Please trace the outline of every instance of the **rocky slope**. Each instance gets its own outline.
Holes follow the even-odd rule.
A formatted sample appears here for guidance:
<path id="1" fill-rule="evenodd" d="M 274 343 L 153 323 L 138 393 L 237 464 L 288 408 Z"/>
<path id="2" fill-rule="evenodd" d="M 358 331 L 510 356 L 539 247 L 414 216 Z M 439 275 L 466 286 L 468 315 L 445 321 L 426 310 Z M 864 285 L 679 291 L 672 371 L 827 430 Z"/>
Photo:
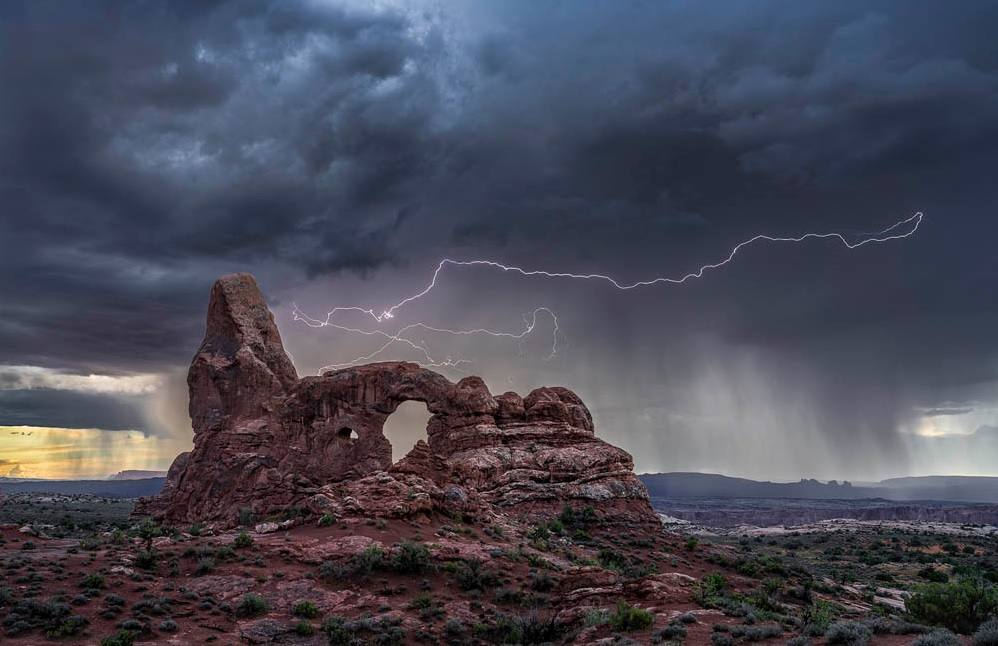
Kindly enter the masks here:
<path id="1" fill-rule="evenodd" d="M 211 291 L 206 334 L 189 370 L 190 410 L 194 431 L 194 450 L 179 456 L 170 468 L 163 493 L 140 504 L 137 512 L 173 522 L 209 521 L 224 527 L 234 525 L 242 513 L 265 518 L 295 508 L 312 515 L 402 517 L 439 512 L 473 514 L 488 517 L 507 513 L 519 518 L 547 516 L 568 504 L 586 505 L 623 522 L 652 527 L 658 525 L 643 485 L 634 475 L 631 455 L 597 438 L 590 413 L 578 396 L 563 387 L 538 388 L 524 397 L 510 391 L 494 397 L 480 377 L 467 377 L 454 384 L 439 374 L 410 363 L 375 363 L 299 379 L 254 279 L 246 273 L 219 278 Z M 431 413 L 426 440 L 393 465 L 390 444 L 382 431 L 386 419 L 403 401 L 423 401 Z"/>

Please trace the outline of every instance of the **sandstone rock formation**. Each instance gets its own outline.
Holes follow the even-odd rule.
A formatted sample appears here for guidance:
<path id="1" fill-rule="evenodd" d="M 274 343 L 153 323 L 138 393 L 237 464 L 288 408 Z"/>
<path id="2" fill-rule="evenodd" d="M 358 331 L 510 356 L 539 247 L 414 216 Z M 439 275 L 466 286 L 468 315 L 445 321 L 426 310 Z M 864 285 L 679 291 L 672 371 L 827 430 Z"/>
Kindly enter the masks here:
<path id="1" fill-rule="evenodd" d="M 159 496 L 141 502 L 136 512 L 174 521 L 206 521 L 232 525 L 244 509 L 261 518 L 298 508 L 314 514 L 404 516 L 441 510 L 525 517 L 560 510 L 563 505 L 592 506 L 612 518 L 657 525 L 643 485 L 634 475 L 631 455 L 595 437 L 592 418 L 584 403 L 570 390 L 558 387 L 538 388 L 524 397 L 511 392 L 494 397 L 479 377 L 467 377 L 454 384 L 440 374 L 408 362 L 372 363 L 299 380 L 253 277 L 245 273 L 222 277 L 212 288 L 205 337 L 189 371 L 190 411 L 195 435 L 193 451 L 180 455 L 169 470 L 167 484 Z M 394 465 L 382 425 L 401 403 L 411 400 L 423 401 L 432 415 L 427 427 L 427 438 Z"/>

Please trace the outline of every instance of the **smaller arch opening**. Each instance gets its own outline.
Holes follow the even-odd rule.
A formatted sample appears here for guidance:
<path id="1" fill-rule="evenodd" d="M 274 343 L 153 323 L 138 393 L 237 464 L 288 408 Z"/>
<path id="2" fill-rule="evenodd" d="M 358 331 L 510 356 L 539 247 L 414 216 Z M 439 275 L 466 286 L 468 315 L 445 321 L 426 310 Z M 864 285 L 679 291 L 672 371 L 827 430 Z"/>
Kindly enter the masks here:
<path id="1" fill-rule="evenodd" d="M 351 428 L 347 427 L 343 427 L 337 431 L 337 438 L 341 441 L 347 442 L 351 442 L 359 438 L 359 436 L 356 431 Z"/>

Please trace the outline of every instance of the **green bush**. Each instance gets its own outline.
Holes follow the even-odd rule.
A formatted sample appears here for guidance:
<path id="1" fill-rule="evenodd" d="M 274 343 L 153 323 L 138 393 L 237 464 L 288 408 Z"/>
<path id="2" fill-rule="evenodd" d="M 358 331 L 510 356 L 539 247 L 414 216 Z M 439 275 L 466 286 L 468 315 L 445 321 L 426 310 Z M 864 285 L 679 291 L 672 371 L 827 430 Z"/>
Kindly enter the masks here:
<path id="1" fill-rule="evenodd" d="M 319 609 L 313 602 L 306 600 L 301 600 L 294 604 L 292 612 L 296 616 L 308 619 L 316 618 L 319 614 Z"/>
<path id="2" fill-rule="evenodd" d="M 89 574 L 80 582 L 80 587 L 93 590 L 102 589 L 105 587 L 105 582 L 104 577 L 99 574 L 93 573 L 95 574 Z"/>
<path id="3" fill-rule="evenodd" d="M 946 583 L 949 579 L 949 575 L 945 572 L 929 566 L 923 568 L 918 572 L 918 576 L 931 582 L 940 583 Z"/>
<path id="4" fill-rule="evenodd" d="M 313 625 L 309 622 L 305 620 L 301 620 L 295 624 L 294 630 L 297 635 L 305 637 L 311 636 L 315 634 L 315 629 Z"/>
<path id="5" fill-rule="evenodd" d="M 859 622 L 849 621 L 842 621 L 831 624 L 825 634 L 826 640 L 829 645 L 837 644 L 845 646 L 864 646 L 869 643 L 872 638 L 872 632 L 869 627 Z"/>
<path id="6" fill-rule="evenodd" d="M 727 587 L 727 582 L 724 576 L 719 573 L 713 572 L 706 575 L 695 585 L 692 598 L 702 605 L 707 605 L 723 594 Z"/>
<path id="7" fill-rule="evenodd" d="M 133 646 L 135 638 L 135 633 L 127 630 L 119 630 L 113 635 L 103 638 L 101 642 L 101 646 Z"/>
<path id="8" fill-rule="evenodd" d="M 139 550 L 134 561 L 135 566 L 141 569 L 149 570 L 153 570 L 156 568 L 158 559 L 158 553 L 153 549 L 149 549 L 147 550 Z"/>
<path id="9" fill-rule="evenodd" d="M 628 632 L 646 629 L 652 626 L 654 619 L 652 613 L 639 607 L 633 606 L 624 601 L 619 601 L 614 611 L 610 614 L 608 623 L 614 631 L 624 632 Z"/>
<path id="10" fill-rule="evenodd" d="M 234 547 L 239 548 L 247 548 L 253 545 L 254 541 L 253 537 L 245 531 L 241 531 L 236 537 L 233 542 Z"/>
<path id="11" fill-rule="evenodd" d="M 431 559 L 429 550 L 425 545 L 411 541 L 405 541 L 399 545 L 392 561 L 392 566 L 395 571 L 404 574 L 421 574 L 431 569 Z"/>
<path id="12" fill-rule="evenodd" d="M 83 617 L 78 615 L 72 615 L 65 618 L 60 622 L 45 630 L 45 635 L 50 638 L 56 639 L 58 638 L 75 636 L 84 630 L 89 623 L 89 621 Z"/>
<path id="13" fill-rule="evenodd" d="M 498 582 L 498 577 L 490 570 L 484 567 L 481 561 L 475 559 L 471 559 L 460 564 L 457 571 L 457 581 L 460 587 L 464 590 L 484 590 L 490 587 L 494 587 Z"/>
<path id="14" fill-rule="evenodd" d="M 215 562 L 211 557 L 200 558 L 196 566 L 195 574 L 200 575 L 208 574 L 214 570 L 215 566 Z"/>
<path id="15" fill-rule="evenodd" d="M 264 598 L 254 593 L 245 594 L 237 607 L 236 611 L 239 616 L 248 617 L 258 616 L 267 612 L 269 608 L 268 604 Z"/>
<path id="16" fill-rule="evenodd" d="M 906 602 L 906 609 L 911 616 L 924 623 L 944 627 L 961 634 L 969 634 L 973 632 L 990 617 L 998 613 L 998 590 L 985 580 L 968 578 L 952 583 L 941 583 L 927 584 L 917 589 Z"/>

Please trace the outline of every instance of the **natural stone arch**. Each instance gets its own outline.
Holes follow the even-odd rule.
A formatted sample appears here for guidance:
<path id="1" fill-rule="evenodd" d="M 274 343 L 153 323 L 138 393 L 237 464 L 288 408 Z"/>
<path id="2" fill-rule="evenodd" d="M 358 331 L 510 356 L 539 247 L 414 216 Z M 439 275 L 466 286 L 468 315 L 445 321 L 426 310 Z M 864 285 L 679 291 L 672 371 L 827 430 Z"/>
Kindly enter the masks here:
<path id="1" fill-rule="evenodd" d="M 426 442 L 428 438 L 428 426 L 432 416 L 425 403 L 419 400 L 407 400 L 400 403 L 392 414 L 388 416 L 382 428 L 382 432 L 391 445 L 392 449 L 392 463 L 396 463 L 408 454 L 420 440 Z"/>

